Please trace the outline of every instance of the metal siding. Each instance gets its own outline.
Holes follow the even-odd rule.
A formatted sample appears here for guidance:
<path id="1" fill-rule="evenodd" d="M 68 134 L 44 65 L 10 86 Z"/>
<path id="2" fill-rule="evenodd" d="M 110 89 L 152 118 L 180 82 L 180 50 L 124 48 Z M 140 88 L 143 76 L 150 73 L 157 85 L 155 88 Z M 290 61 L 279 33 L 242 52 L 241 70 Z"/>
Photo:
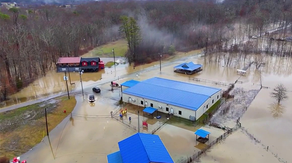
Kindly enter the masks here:
<path id="1" fill-rule="evenodd" d="M 217 88 L 200 85 L 178 81 L 167 79 L 155 77 L 153 78 L 152 78 L 142 81 L 142 83 L 145 83 L 158 86 L 165 87 L 172 89 L 176 89 L 184 91 L 189 92 L 196 94 L 206 95 L 207 96 L 211 96 L 221 90 Z"/>
<path id="2" fill-rule="evenodd" d="M 206 97 L 205 99 L 199 108 L 195 111 L 188 108 L 175 105 L 173 103 L 165 101 L 159 101 L 159 99 L 149 99 L 142 95 L 139 95 L 139 94 L 135 96 L 127 93 L 127 91 L 123 92 L 123 101 L 128 103 L 128 98 L 131 97 L 133 98 L 131 99 L 136 99 L 136 102 L 129 102 L 132 103 L 132 104 L 144 107 L 150 106 L 151 103 L 153 103 L 153 107 L 158 109 L 159 112 L 168 113 L 172 107 L 174 110 L 175 116 L 178 116 L 187 119 L 189 119 L 190 114 L 191 116 L 196 116 L 196 120 L 198 119 L 211 107 L 221 98 L 221 91 L 219 88 L 218 91 L 210 97 Z M 178 112 L 180 110 L 182 111 L 182 115 L 179 115 Z M 205 107 L 208 103 L 208 109 L 204 109 L 204 105 Z M 143 105 L 140 104 L 141 100 L 143 100 Z M 166 111 L 166 107 L 170 108 L 169 109 L 169 111 Z M 217 95 L 219 95 L 219 99 L 217 99 Z M 212 99 L 214 99 L 214 103 L 212 103 Z M 145 105 L 145 103 L 147 100 L 147 105 Z M 147 90 L 147 88 L 145 92 L 149 92 Z M 158 107 L 161 106 L 162 108 Z"/>
<path id="3" fill-rule="evenodd" d="M 174 110 L 175 116 L 181 117 L 187 119 L 189 119 L 189 116 L 195 116 L 197 121 L 205 112 L 217 102 L 221 98 L 217 99 L 217 95 L 221 95 L 219 91 L 218 93 L 213 95 L 212 97 L 205 101 L 197 111 L 191 110 L 189 109 L 167 104 L 152 100 L 140 98 L 135 96 L 132 96 L 127 94 L 123 94 L 123 101 L 127 103 L 129 103 L 143 107 L 140 102 L 140 100 L 144 100 L 144 105 L 146 100 L 148 102 L 147 106 L 150 106 L 151 103 L 153 103 L 153 107 L 158 109 L 157 110 L 157 111 L 165 113 L 169 113 L 171 108 L 175 109 Z M 128 98 L 131 97 L 133 98 L 131 99 L 136 99 L 136 102 L 128 102 Z M 180 110 L 183 112 L 182 115 L 179 115 L 178 112 Z M 208 109 L 204 109 L 204 107 L 208 104 L 209 104 Z M 169 111 L 166 111 L 166 107 L 170 108 L 169 109 Z M 212 105 L 212 99 L 214 99 L 214 103 Z M 160 105 L 163 108 L 159 108 Z"/>
<path id="4" fill-rule="evenodd" d="M 139 83 L 141 81 L 132 80 L 128 80 L 130 81 L 127 81 L 121 84 L 122 86 L 131 87 Z"/>
<path id="5" fill-rule="evenodd" d="M 150 162 L 173 163 L 173 161 L 170 156 L 168 152 L 163 143 L 158 135 L 146 134 L 139 134 L 139 135 L 144 146 L 146 152 L 150 161 Z"/>
<path id="6" fill-rule="evenodd" d="M 120 150 L 121 155 L 123 160 L 123 163 L 149 163 L 150 161 L 147 155 L 146 151 L 140 138 L 139 134 L 135 134 L 135 135 L 129 137 L 123 140 L 118 143 Z"/>
<path id="7" fill-rule="evenodd" d="M 107 157 L 108 163 L 123 163 L 122 158 L 120 152 L 121 151 L 116 151 L 118 152 L 115 152 L 111 154 L 107 155 Z"/>
<path id="8" fill-rule="evenodd" d="M 121 156 L 123 160 L 123 163 L 145 163 L 154 162 L 173 163 L 173 161 L 164 145 L 158 135 L 146 134 L 142 133 L 138 133 L 134 135 L 127 138 L 123 140 L 118 143 L 119 145 Z"/>
<path id="9" fill-rule="evenodd" d="M 186 91 L 164 87 L 144 83 L 140 83 L 124 91 L 123 93 L 129 94 L 135 96 L 149 99 L 162 102 L 167 104 L 171 104 L 177 106 L 193 110 L 197 110 L 202 104 L 203 102 L 209 98 L 209 96 L 200 94 L 193 93 Z"/>

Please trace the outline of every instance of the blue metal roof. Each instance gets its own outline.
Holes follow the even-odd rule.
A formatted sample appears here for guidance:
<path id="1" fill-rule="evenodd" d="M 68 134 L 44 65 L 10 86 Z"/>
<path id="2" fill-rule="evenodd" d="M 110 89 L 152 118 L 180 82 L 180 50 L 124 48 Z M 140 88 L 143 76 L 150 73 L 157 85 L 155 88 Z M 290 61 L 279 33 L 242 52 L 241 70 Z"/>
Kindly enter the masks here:
<path id="1" fill-rule="evenodd" d="M 153 114 L 157 109 L 158 111 L 158 109 L 151 107 L 147 107 L 142 111 L 150 114 Z"/>
<path id="2" fill-rule="evenodd" d="M 116 151 L 118 152 L 115 152 L 111 154 L 107 155 L 108 163 L 123 163 L 122 158 L 120 152 L 121 151 Z"/>
<path id="3" fill-rule="evenodd" d="M 164 145 L 158 135 L 147 134 L 143 133 L 138 133 L 134 135 L 123 140 L 118 143 L 119 145 L 120 150 L 123 162 L 124 163 L 148 163 L 152 162 L 161 163 L 173 163 L 173 161 Z"/>
<path id="4" fill-rule="evenodd" d="M 197 135 L 203 138 L 206 138 L 208 134 L 209 136 L 210 132 L 207 131 L 202 129 L 198 129 L 195 133 Z"/>
<path id="5" fill-rule="evenodd" d="M 193 71 L 197 69 L 202 67 L 202 65 L 200 64 L 195 64 L 192 62 L 188 62 L 190 63 L 183 63 L 174 67 L 176 69 L 181 69 L 186 70 Z"/>
<path id="6" fill-rule="evenodd" d="M 131 95 L 149 99 L 157 101 L 193 110 L 197 110 L 209 97 L 221 90 L 220 89 L 188 83 L 155 77 L 143 81 L 128 89 L 123 91 L 123 93 Z"/>
<path id="7" fill-rule="evenodd" d="M 130 81 L 127 81 L 121 84 L 122 86 L 131 87 L 139 83 L 141 81 L 132 80 L 128 80 Z"/>

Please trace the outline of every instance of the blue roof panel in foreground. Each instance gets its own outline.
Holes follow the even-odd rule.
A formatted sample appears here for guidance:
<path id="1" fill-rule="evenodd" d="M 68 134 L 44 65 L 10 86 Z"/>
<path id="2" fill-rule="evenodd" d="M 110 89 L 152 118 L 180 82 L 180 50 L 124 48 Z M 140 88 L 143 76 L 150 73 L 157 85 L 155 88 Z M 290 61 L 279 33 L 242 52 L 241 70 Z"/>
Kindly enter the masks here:
<path id="1" fill-rule="evenodd" d="M 121 84 L 122 86 L 131 87 L 139 83 L 141 81 L 132 80 L 128 80 L 130 81 L 127 81 Z"/>
<path id="2" fill-rule="evenodd" d="M 220 91 L 220 89 L 193 84 L 181 82 L 162 78 L 155 77 L 150 79 L 143 81 L 128 89 L 122 92 L 128 94 L 135 96 L 141 97 L 177 106 L 193 110 L 197 110 L 210 96 Z"/>
<path id="3" fill-rule="evenodd" d="M 202 65 L 200 64 L 195 64 L 192 62 L 188 62 L 190 63 L 183 63 L 174 67 L 176 69 L 181 69 L 186 70 L 193 71 L 197 69 L 202 67 Z"/>
<path id="4" fill-rule="evenodd" d="M 206 138 L 208 134 L 209 136 L 210 132 L 207 131 L 202 129 L 198 129 L 195 133 L 197 135 L 203 138 Z"/>
<path id="5" fill-rule="evenodd" d="M 158 135 L 146 134 L 142 133 L 138 133 L 134 135 L 123 140 L 118 143 L 123 161 L 125 163 L 147 163 L 151 162 L 164 163 L 173 163 L 173 161 L 164 145 Z"/>
<path id="6" fill-rule="evenodd" d="M 108 163 L 123 163 L 122 158 L 120 152 L 121 151 L 116 151 L 118 152 L 115 152 L 111 154 L 107 155 Z"/>

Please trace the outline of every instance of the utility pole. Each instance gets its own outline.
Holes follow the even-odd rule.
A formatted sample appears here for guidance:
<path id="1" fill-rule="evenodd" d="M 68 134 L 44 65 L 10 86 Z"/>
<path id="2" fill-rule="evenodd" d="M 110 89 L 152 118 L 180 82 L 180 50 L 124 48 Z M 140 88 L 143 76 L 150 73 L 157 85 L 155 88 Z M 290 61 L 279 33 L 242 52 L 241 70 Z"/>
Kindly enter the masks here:
<path id="1" fill-rule="evenodd" d="M 65 73 L 64 80 L 66 81 L 66 85 L 68 97 L 69 100 L 70 98 L 68 85 L 68 80 L 67 82 L 68 79 L 66 75 L 66 70 Z"/>
<path id="2" fill-rule="evenodd" d="M 114 59 L 114 67 L 115 65 L 115 56 L 114 49 L 113 47 L 112 51 Z"/>
<path id="3" fill-rule="evenodd" d="M 48 126 L 47 117 L 47 112 L 45 107 L 45 116 L 46 124 L 46 128 L 47 136 L 49 136 Z"/>
<path id="4" fill-rule="evenodd" d="M 80 80 L 82 91 L 82 95 L 84 100 L 84 93 L 82 79 L 81 75 L 82 75 L 84 71 L 80 69 L 79 76 L 80 74 Z"/>
<path id="5" fill-rule="evenodd" d="M 113 47 L 112 51 L 114 59 L 114 63 L 115 73 L 116 76 L 116 68 L 115 55 L 114 49 Z"/>
<path id="6" fill-rule="evenodd" d="M 139 110 L 138 112 L 138 133 L 140 133 L 140 128 L 139 115 Z"/>
<path id="7" fill-rule="evenodd" d="M 162 54 L 161 56 L 159 52 L 160 58 L 160 74 L 161 72 L 161 64 Z"/>

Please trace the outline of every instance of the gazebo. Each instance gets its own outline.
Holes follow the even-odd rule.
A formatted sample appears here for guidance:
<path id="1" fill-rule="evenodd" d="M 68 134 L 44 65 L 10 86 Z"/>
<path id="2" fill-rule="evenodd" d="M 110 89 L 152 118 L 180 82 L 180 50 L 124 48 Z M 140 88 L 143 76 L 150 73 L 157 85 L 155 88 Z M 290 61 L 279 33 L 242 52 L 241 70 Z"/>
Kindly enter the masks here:
<path id="1" fill-rule="evenodd" d="M 202 129 L 198 129 L 195 133 L 196 136 L 196 141 L 198 141 L 202 143 L 204 143 L 208 141 L 209 140 L 209 136 L 210 132 Z M 197 137 L 198 135 L 199 137 L 198 139 Z"/>
<path id="2" fill-rule="evenodd" d="M 183 63 L 178 65 L 174 67 L 174 72 L 186 74 L 190 75 L 198 72 L 202 71 L 202 65 L 200 64 L 195 64 L 192 62 L 188 62 L 190 63 Z"/>

